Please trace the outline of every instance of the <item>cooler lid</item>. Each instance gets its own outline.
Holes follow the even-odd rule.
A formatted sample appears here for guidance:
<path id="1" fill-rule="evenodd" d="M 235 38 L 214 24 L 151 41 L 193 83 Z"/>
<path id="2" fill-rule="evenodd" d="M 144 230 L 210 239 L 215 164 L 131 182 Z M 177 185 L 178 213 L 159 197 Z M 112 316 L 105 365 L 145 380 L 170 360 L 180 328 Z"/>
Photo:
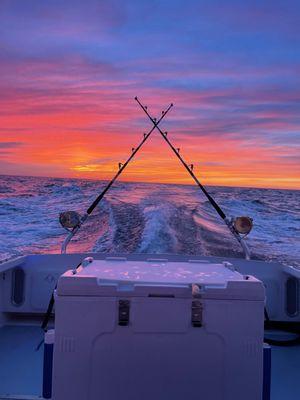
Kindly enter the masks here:
<path id="1" fill-rule="evenodd" d="M 234 298 L 253 298 L 253 289 L 258 297 L 258 293 L 253 284 L 255 280 L 261 287 L 261 283 L 254 278 L 246 280 L 244 276 L 231 268 L 231 263 L 211 263 L 206 260 L 174 261 L 169 261 L 165 259 L 146 259 L 142 261 L 134 261 L 123 258 L 114 257 L 101 260 L 89 260 L 92 262 L 85 262 L 75 275 L 71 270 L 62 275 L 59 281 L 57 293 L 63 295 L 108 296 L 124 295 L 124 291 L 129 296 L 148 296 L 152 294 L 162 295 L 167 294 L 177 297 L 192 297 L 192 287 L 196 285 L 199 289 L 201 297 Z M 259 297 L 263 297 L 260 293 Z"/>

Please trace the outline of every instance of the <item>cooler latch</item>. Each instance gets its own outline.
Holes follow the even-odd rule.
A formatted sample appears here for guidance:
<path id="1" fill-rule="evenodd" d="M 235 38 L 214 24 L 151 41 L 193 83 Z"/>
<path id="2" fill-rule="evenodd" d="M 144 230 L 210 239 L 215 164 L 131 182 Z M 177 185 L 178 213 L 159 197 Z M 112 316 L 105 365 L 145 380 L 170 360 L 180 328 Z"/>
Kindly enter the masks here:
<path id="1" fill-rule="evenodd" d="M 119 300 L 119 319 L 118 324 L 121 326 L 126 326 L 129 324 L 130 310 L 130 301 L 128 300 Z"/>
<path id="2" fill-rule="evenodd" d="M 193 300 L 192 302 L 191 319 L 192 325 L 195 327 L 202 327 L 202 318 L 203 306 L 200 300 Z"/>

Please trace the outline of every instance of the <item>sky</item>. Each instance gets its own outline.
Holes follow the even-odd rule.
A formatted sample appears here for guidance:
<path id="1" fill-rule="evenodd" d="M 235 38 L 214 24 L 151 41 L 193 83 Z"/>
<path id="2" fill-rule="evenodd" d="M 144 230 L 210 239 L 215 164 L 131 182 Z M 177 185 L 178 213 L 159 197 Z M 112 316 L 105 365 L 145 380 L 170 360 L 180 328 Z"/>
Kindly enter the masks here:
<path id="1" fill-rule="evenodd" d="M 145 104 L 153 117 L 159 117 L 164 109 L 172 102 L 174 107 L 165 118 L 161 126 L 188 163 L 193 163 L 196 174 L 202 183 L 212 185 L 288 188 L 300 189 L 300 2 L 296 0 L 222 0 L 138 0 L 134 1 L 66 0 L 0 0 L 0 174 L 109 179 L 118 171 L 118 162 L 124 162 L 133 148 L 141 141 L 143 134 L 151 129 L 151 123 L 134 100 L 135 95 Z M 156 131 L 151 136 L 121 177 L 125 181 L 167 182 L 189 184 L 193 182 Z"/>

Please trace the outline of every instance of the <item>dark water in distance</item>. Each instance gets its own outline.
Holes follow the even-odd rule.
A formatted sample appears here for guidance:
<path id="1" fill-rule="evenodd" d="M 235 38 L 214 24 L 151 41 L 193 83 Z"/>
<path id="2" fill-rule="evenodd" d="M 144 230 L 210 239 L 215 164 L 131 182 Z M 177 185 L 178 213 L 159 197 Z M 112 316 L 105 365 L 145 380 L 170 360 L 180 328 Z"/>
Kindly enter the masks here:
<path id="1" fill-rule="evenodd" d="M 68 248 L 70 252 L 92 250 L 98 252 L 198 254 L 204 255 L 235 256 L 241 255 L 240 247 L 209 203 L 196 186 L 118 182 L 111 190 L 82 228 Z M 86 180 L 32 177 L 0 176 L 0 261 L 15 256 L 32 253 L 49 253 L 58 252 L 66 233 L 59 224 L 58 217 L 59 212 L 72 209 L 84 213 L 107 182 Z M 244 188 L 210 187 L 207 189 L 224 210 L 227 216 L 248 215 L 254 219 L 254 229 L 246 239 L 254 258 L 279 261 L 300 267 L 300 206 L 299 199 L 300 191 Z"/>

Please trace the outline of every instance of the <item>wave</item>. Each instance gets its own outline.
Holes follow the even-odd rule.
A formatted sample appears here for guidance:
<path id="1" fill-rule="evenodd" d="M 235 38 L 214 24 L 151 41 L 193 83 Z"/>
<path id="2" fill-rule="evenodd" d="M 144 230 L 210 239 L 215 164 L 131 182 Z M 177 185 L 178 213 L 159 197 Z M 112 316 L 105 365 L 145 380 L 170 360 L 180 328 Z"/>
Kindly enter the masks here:
<path id="1" fill-rule="evenodd" d="M 158 202 L 144 206 L 143 210 L 144 228 L 141 237 L 141 241 L 137 252 L 144 253 L 173 253 L 177 251 L 178 247 L 178 242 L 175 231 L 171 225 L 172 221 L 171 221 L 174 210 L 169 203 L 162 204 L 159 202 Z"/>
<path id="2" fill-rule="evenodd" d="M 122 182 L 115 185 L 89 218 L 69 247 L 69 251 L 83 251 L 137 253 L 168 253 L 231 256 L 242 256 L 239 246 L 213 208 L 196 187 L 191 186 L 126 183 Z M 0 260 L 18 254 L 59 251 L 65 232 L 59 225 L 58 214 L 63 210 L 74 209 L 83 214 L 106 183 L 83 180 L 0 176 L 1 197 L 0 206 Z M 300 265 L 299 248 L 296 237 L 299 229 L 300 213 L 298 202 L 299 192 L 240 188 L 214 188 L 208 189 L 228 216 L 248 215 L 254 218 L 254 229 L 249 236 L 248 243 L 253 252 L 255 258 L 276 260 L 295 265 Z"/>

